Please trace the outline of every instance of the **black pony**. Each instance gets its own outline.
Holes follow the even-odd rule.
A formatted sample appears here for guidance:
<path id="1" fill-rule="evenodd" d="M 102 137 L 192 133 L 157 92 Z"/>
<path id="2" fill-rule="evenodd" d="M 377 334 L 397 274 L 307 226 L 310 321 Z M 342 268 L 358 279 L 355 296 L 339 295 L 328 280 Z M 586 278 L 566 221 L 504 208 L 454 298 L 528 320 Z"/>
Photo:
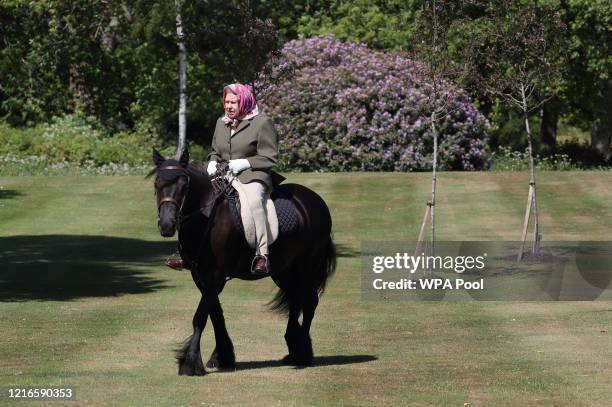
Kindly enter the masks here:
<path id="1" fill-rule="evenodd" d="M 216 346 L 206 366 L 210 368 L 231 369 L 235 367 L 235 357 L 232 342 L 227 332 L 219 296 L 229 278 L 237 278 L 251 280 L 262 278 L 251 274 L 250 267 L 255 251 L 248 246 L 243 232 L 239 231 L 231 215 L 228 200 L 224 194 L 216 194 L 204 168 L 189 161 L 186 151 L 179 160 L 166 159 L 154 149 L 152 158 L 156 167 L 151 174 L 156 174 L 155 193 L 158 210 L 158 226 L 162 237 L 172 237 L 178 229 L 180 254 L 190 269 L 193 280 L 201 292 L 201 298 L 193 319 L 193 333 L 177 353 L 180 375 L 205 375 L 200 349 L 200 339 L 209 315 L 214 328 Z M 313 352 L 309 330 L 321 294 L 336 265 L 336 253 L 331 234 L 331 216 L 325 202 L 312 190 L 298 184 L 283 184 L 282 189 L 295 205 L 298 213 L 299 227 L 295 233 L 280 235 L 270 248 L 271 277 L 280 289 L 270 304 L 272 309 L 289 315 L 285 336 L 289 352 L 282 360 L 284 364 L 304 366 L 313 364 Z M 301 325 L 298 319 L 303 316 Z"/>

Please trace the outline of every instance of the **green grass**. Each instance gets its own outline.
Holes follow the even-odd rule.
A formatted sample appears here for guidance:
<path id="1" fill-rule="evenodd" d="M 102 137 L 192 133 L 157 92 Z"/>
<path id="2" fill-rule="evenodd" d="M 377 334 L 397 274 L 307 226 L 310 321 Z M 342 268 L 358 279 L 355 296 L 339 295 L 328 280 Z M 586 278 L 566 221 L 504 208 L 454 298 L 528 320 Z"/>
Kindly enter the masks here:
<path id="1" fill-rule="evenodd" d="M 334 235 L 341 252 L 338 269 L 321 301 L 311 330 L 318 366 L 305 369 L 282 367 L 276 363 L 286 352 L 283 336 L 286 321 L 263 307 L 276 290 L 269 279 L 252 283 L 231 280 L 222 296 L 228 328 L 235 345 L 239 370 L 193 378 L 178 377 L 172 349 L 188 335 L 199 295 L 188 274 L 175 272 L 162 266 L 164 257 L 174 250 L 174 243 L 158 237 L 151 182 L 135 177 L 0 177 L 0 386 L 73 386 L 78 400 L 65 405 L 393 405 L 550 406 L 605 406 L 612 397 L 612 305 L 608 302 L 440 302 L 365 301 L 361 296 L 359 248 L 364 240 L 415 240 L 430 188 L 428 174 L 289 174 L 289 181 L 303 183 L 319 192 L 329 203 L 334 221 Z M 527 173 L 441 173 L 437 209 L 438 238 L 442 240 L 518 240 L 528 187 Z M 538 174 L 538 195 L 543 235 L 546 240 L 612 240 L 612 174 L 604 172 L 549 172 Z M 205 358 L 213 349 L 213 336 L 209 325 L 201 342 Z"/>

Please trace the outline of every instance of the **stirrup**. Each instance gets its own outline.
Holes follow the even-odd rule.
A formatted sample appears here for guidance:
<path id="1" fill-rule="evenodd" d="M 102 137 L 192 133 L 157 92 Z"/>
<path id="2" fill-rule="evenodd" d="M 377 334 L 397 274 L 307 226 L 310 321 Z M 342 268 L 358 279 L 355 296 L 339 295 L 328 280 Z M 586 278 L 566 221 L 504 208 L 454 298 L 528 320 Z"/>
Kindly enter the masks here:
<path id="1" fill-rule="evenodd" d="M 252 275 L 257 275 L 261 276 L 270 275 L 271 273 L 271 269 L 269 259 L 267 255 L 256 254 L 252 261 L 250 269 Z M 258 271 L 253 267 L 260 258 L 264 259 L 266 263 L 266 272 Z"/>
<path id="2" fill-rule="evenodd" d="M 175 270 L 180 271 L 185 267 L 185 263 L 177 252 L 176 252 L 171 255 L 165 260 L 165 264 L 166 266 Z M 178 259 L 173 257 L 178 255 Z"/>

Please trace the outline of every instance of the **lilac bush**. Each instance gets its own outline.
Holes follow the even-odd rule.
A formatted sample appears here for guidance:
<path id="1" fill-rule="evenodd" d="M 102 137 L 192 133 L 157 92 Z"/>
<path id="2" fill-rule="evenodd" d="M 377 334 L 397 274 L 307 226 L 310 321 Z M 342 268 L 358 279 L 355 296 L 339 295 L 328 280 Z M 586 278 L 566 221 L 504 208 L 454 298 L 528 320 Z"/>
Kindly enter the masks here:
<path id="1" fill-rule="evenodd" d="M 326 36 L 288 42 L 283 48 L 280 55 L 255 85 L 257 96 L 264 111 L 273 118 L 279 131 L 281 155 L 280 168 L 310 171 L 406 171 L 431 169 L 433 141 L 429 123 L 431 87 L 420 72 L 418 63 L 399 53 L 387 53 L 371 50 L 362 44 L 344 43 L 332 36 Z M 453 109 L 439 124 L 439 170 L 472 170 L 485 168 L 487 162 L 484 149 L 487 141 L 488 122 L 469 100 L 465 93 L 446 84 L 444 94 Z"/>

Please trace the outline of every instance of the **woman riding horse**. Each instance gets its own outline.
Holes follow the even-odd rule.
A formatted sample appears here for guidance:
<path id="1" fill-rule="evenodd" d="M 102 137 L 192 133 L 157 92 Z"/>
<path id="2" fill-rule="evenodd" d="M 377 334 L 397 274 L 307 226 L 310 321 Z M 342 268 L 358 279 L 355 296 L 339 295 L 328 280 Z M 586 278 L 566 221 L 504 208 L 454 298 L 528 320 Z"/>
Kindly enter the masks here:
<path id="1" fill-rule="evenodd" d="M 235 175 L 245 191 L 249 208 L 254 220 L 257 243 L 256 248 L 256 253 L 252 270 L 253 274 L 267 274 L 270 270 L 268 255 L 268 239 L 271 235 L 266 215 L 265 205 L 273 186 L 270 172 L 275 165 L 278 153 L 278 137 L 272 121 L 265 115 L 260 113 L 254 97 L 250 91 L 244 84 L 235 83 L 224 87 L 222 101 L 225 112 L 224 116 L 218 119 L 212 141 L 212 150 L 208 157 L 210 161 L 207 168 L 208 175 L 212 176 L 216 173 L 218 160 L 228 161 L 230 171 Z"/>
<path id="2" fill-rule="evenodd" d="M 235 83 L 224 87 L 222 101 L 225 114 L 217 120 L 212 142 L 212 150 L 208 157 L 207 173 L 211 177 L 215 175 L 219 161 L 227 161 L 230 170 L 237 178 L 246 194 L 247 204 L 253 218 L 257 242 L 255 256 L 252 269 L 252 274 L 269 274 L 270 268 L 268 241 L 271 235 L 265 209 L 267 200 L 273 187 L 272 175 L 278 154 L 278 136 L 273 124 L 269 117 L 259 112 L 255 98 L 246 85 Z M 171 260 L 167 264 L 173 268 L 182 268 L 184 262 Z M 280 178 L 279 174 L 275 174 L 275 179 Z"/>
<path id="3" fill-rule="evenodd" d="M 181 256 L 189 266 L 192 277 L 202 296 L 192 320 L 193 333 L 177 353 L 180 375 L 204 375 L 205 371 L 200 349 L 200 341 L 206 322 L 210 317 L 215 333 L 215 348 L 206 366 L 212 368 L 232 369 L 236 367 L 233 344 L 227 331 L 219 296 L 227 281 L 234 279 L 255 280 L 269 276 L 280 289 L 270 303 L 271 309 L 287 314 L 288 320 L 284 336 L 289 352 L 281 361 L 285 364 L 300 366 L 313 365 L 314 358 L 310 329 L 320 297 L 336 266 L 336 252 L 332 237 L 332 221 L 330 211 L 323 199 L 311 189 L 299 184 L 286 183 L 275 188 L 276 201 L 285 208 L 284 213 L 295 221 L 276 238 L 268 253 L 268 231 L 262 206 L 272 188 L 272 181 L 276 174 L 271 171 L 277 156 L 277 135 L 269 118 L 259 113 L 253 96 L 243 85 L 234 84 L 224 88 L 223 101 L 226 115 L 218 120 L 214 136 L 210 163 L 206 169 L 189 161 L 188 150 L 184 151 L 179 159 L 166 159 L 155 150 L 152 157 L 156 168 L 150 174 L 157 174 L 154 182 L 160 235 L 171 238 L 177 231 Z M 251 248 L 232 214 L 231 199 L 224 188 L 218 189 L 219 182 L 235 178 L 256 197 L 247 199 L 256 221 L 258 243 L 256 252 Z M 228 167 L 232 175 L 218 175 L 216 161 L 220 170 Z M 268 254 L 275 267 L 271 274 Z"/>

